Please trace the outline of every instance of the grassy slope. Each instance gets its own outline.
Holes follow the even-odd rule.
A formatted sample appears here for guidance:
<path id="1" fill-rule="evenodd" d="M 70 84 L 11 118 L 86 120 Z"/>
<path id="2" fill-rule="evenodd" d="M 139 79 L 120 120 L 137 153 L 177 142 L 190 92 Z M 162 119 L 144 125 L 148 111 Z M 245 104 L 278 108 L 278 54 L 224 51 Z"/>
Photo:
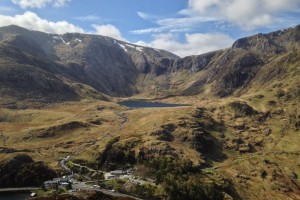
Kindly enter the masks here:
<path id="1" fill-rule="evenodd" d="M 176 103 L 175 102 L 189 103 L 193 106 L 182 108 L 142 109 L 128 110 L 112 103 L 90 100 L 53 105 L 42 109 L 11 110 L 7 109 L 1 109 L 0 119 L 0 130 L 3 147 L 17 149 L 28 149 L 34 151 L 30 155 L 36 160 L 46 161 L 50 166 L 59 169 L 58 162 L 62 157 L 75 153 L 73 160 L 80 159 L 93 163 L 105 147 L 107 142 L 113 138 L 121 136 L 120 144 L 125 144 L 131 141 L 137 141 L 137 145 L 133 147 L 136 152 L 143 147 L 152 148 L 158 152 L 165 150 L 168 144 L 180 158 L 189 157 L 195 164 L 204 162 L 205 155 L 198 152 L 186 143 L 182 143 L 180 139 L 183 134 L 191 135 L 189 127 L 178 127 L 181 121 L 193 122 L 191 117 L 195 111 L 196 107 L 206 107 L 207 113 L 219 122 L 223 121 L 226 127 L 224 139 L 219 132 L 211 132 L 221 144 L 222 140 L 228 146 L 232 145 L 233 138 L 241 138 L 244 142 L 252 144 L 261 139 L 261 145 L 254 146 L 255 151 L 241 154 L 233 148 L 223 148 L 223 152 L 228 156 L 225 160 L 212 162 L 217 169 L 210 168 L 203 170 L 211 173 L 222 174 L 226 177 L 232 179 L 235 186 L 241 196 L 259 200 L 261 196 L 283 199 L 287 195 L 294 199 L 299 192 L 295 180 L 290 177 L 294 174 L 300 175 L 299 145 L 300 137 L 292 124 L 288 124 L 287 114 L 277 115 L 278 107 L 271 107 L 265 104 L 272 99 L 277 100 L 285 111 L 299 102 L 294 99 L 287 102 L 274 96 L 274 91 L 270 91 L 268 87 L 260 91 L 264 96 L 262 100 L 256 100 L 258 93 L 248 94 L 242 97 L 206 100 L 202 97 L 179 97 L 171 98 L 165 101 Z M 228 105 L 234 101 L 245 101 L 257 111 L 263 113 L 269 111 L 274 114 L 262 123 L 254 116 L 235 117 L 235 110 Z M 46 138 L 39 138 L 33 134 L 44 128 L 54 127 L 74 121 L 88 124 L 88 126 L 68 130 L 58 131 L 56 135 Z M 172 141 L 162 141 L 150 134 L 161 129 L 161 125 L 172 124 L 177 126 L 172 135 L 176 138 Z M 2 160 L 12 157 L 15 153 L 1 155 Z M 236 127 L 242 124 L 246 124 L 247 128 L 242 131 Z M 120 114 L 124 115 L 128 120 L 123 124 Z M 100 119 L 101 125 L 92 124 L 96 119 Z M 273 130 L 269 136 L 264 133 L 269 129 Z M 266 178 L 261 175 L 264 171 L 267 173 Z"/>

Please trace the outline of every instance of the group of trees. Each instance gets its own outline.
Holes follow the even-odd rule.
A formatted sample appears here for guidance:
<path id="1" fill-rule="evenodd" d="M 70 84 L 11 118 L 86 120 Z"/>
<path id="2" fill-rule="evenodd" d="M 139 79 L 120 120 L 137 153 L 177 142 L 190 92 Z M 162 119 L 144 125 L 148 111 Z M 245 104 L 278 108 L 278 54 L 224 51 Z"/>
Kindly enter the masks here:
<path id="1" fill-rule="evenodd" d="M 190 199 L 200 200 L 205 199 L 223 199 L 223 195 L 222 191 L 224 190 L 226 185 L 218 185 L 208 178 L 205 178 L 203 175 L 199 174 L 190 175 L 181 177 L 176 175 L 168 174 L 164 182 L 164 187 L 169 199 L 175 200 Z"/>
<path id="2" fill-rule="evenodd" d="M 164 190 L 164 194 L 161 193 L 163 199 L 170 199 L 174 200 L 191 199 L 189 200 L 198 199 L 222 199 L 224 190 L 229 187 L 229 183 L 225 181 L 221 183 L 216 184 L 217 181 L 212 179 L 208 176 L 200 171 L 199 167 L 194 165 L 190 160 L 186 159 L 182 159 L 170 157 L 157 157 L 145 163 L 145 166 L 152 170 L 158 184 L 160 184 Z"/>
<path id="3" fill-rule="evenodd" d="M 159 156 L 161 157 L 157 157 L 150 160 L 145 163 L 145 166 L 154 171 L 155 178 L 158 184 L 164 181 L 165 177 L 169 174 L 175 175 L 178 176 L 187 175 L 191 173 L 194 173 L 199 171 L 198 167 L 193 165 L 193 164 L 190 160 L 186 159 L 178 159 L 178 158 Z"/>
<path id="4" fill-rule="evenodd" d="M 186 158 L 182 158 L 163 156 L 159 156 L 157 157 L 152 157 L 145 161 L 140 160 L 139 164 L 143 165 L 148 175 L 152 176 L 151 178 L 156 181 L 156 185 L 148 184 L 133 184 L 120 182 L 116 182 L 114 188 L 118 191 L 137 195 L 145 199 L 150 199 L 154 200 L 165 199 L 179 200 L 186 199 L 194 200 L 201 199 L 222 199 L 223 193 L 229 186 L 228 181 L 220 181 L 212 176 L 214 175 L 208 175 L 201 171 L 199 165 L 194 165 L 192 161 Z M 130 152 L 131 147 L 129 143 L 119 143 L 119 138 L 116 138 L 108 143 L 100 158 L 100 165 L 103 166 L 107 165 L 109 161 L 112 162 L 116 162 L 121 165 L 125 163 L 129 162 L 127 152 Z M 123 155 L 123 158 L 116 159 L 118 154 Z M 132 157 L 134 157 L 133 153 Z"/>

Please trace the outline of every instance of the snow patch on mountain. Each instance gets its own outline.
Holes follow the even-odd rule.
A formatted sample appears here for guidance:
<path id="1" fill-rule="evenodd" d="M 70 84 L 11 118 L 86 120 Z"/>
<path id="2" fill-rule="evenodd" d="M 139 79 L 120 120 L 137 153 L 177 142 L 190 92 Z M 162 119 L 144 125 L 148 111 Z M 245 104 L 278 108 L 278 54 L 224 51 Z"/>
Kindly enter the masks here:
<path id="1" fill-rule="evenodd" d="M 131 48 L 135 48 L 136 47 L 130 44 L 125 44 L 126 46 Z"/>
<path id="2" fill-rule="evenodd" d="M 129 44 L 125 44 L 125 46 L 129 47 L 138 51 L 143 51 L 143 47 L 140 47 Z"/>
<path id="3" fill-rule="evenodd" d="M 60 36 L 55 36 L 57 35 L 53 36 L 53 42 L 58 43 L 56 42 L 61 42 L 67 45 L 71 44 L 69 43 L 71 42 L 67 42 Z"/>
<path id="4" fill-rule="evenodd" d="M 135 47 L 136 50 L 142 52 L 143 51 L 143 47 Z"/>
<path id="5" fill-rule="evenodd" d="M 117 44 L 126 52 L 128 52 L 128 50 L 127 50 L 125 45 L 120 43 Z"/>
<path id="6" fill-rule="evenodd" d="M 78 38 L 77 39 L 76 37 L 75 42 L 77 42 L 81 43 L 83 41 Z"/>

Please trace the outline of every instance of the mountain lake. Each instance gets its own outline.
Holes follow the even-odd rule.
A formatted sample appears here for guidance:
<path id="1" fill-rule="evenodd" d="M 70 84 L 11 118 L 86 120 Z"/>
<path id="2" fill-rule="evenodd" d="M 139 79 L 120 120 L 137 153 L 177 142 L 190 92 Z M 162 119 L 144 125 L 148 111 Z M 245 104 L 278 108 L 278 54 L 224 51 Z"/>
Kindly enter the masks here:
<path id="1" fill-rule="evenodd" d="M 143 100 L 128 100 L 124 101 L 118 102 L 119 105 L 125 106 L 129 108 L 154 108 L 173 107 L 190 106 L 189 104 L 172 104 L 156 102 L 151 102 Z"/>

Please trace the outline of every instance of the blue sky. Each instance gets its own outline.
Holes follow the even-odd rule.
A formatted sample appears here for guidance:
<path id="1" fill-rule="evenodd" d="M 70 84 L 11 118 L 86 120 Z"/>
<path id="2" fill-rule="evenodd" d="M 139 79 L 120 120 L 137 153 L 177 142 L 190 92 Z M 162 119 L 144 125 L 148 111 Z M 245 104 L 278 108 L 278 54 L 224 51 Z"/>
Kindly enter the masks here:
<path id="1" fill-rule="evenodd" d="M 229 47 L 236 39 L 257 33 L 262 32 L 264 33 L 297 25 L 300 24 L 300 0 L 126 0 L 40 0 L 0 0 L 0 26 L 5 26 L 11 24 L 15 24 L 30 29 L 60 34 L 67 32 L 79 32 L 93 34 L 105 35 L 129 42 L 141 45 L 168 50 L 178 55 L 183 56 L 195 54 L 199 54 L 218 49 Z"/>

